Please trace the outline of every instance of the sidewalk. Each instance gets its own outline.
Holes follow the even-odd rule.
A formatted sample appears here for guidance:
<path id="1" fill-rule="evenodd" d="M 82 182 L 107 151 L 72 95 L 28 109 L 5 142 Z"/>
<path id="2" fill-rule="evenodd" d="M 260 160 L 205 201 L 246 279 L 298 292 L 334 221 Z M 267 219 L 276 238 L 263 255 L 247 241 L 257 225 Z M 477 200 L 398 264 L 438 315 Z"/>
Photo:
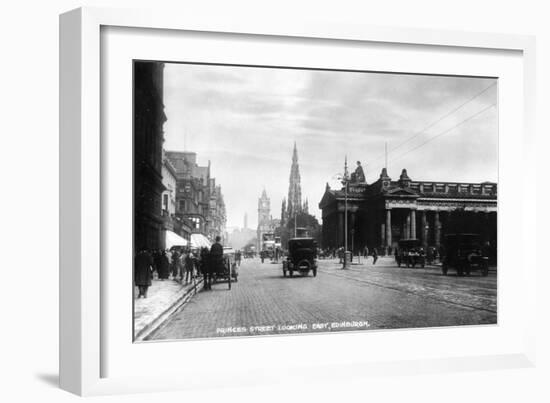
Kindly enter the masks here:
<path id="1" fill-rule="evenodd" d="M 163 280 L 154 279 L 148 290 L 148 298 L 142 298 L 134 299 L 134 341 L 142 341 L 155 330 L 173 313 L 183 305 L 202 288 L 202 277 L 193 283 L 186 285 L 171 279 Z M 135 294 L 136 298 L 138 294 L 136 290 Z"/>

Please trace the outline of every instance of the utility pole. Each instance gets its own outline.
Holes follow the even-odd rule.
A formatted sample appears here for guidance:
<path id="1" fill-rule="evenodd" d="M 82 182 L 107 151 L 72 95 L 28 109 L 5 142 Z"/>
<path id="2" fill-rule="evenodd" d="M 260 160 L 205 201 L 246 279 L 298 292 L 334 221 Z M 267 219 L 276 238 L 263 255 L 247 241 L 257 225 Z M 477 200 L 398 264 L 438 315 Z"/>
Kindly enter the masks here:
<path id="1" fill-rule="evenodd" d="M 388 165 L 387 150 L 387 142 L 385 142 L 385 166 L 386 170 L 388 169 Z"/>
<path id="2" fill-rule="evenodd" d="M 345 158 L 344 176 L 342 182 L 344 186 L 345 204 L 344 208 L 345 212 L 344 223 L 344 250 L 343 269 L 348 269 L 348 189 L 349 177 L 347 167 L 347 154 Z"/>

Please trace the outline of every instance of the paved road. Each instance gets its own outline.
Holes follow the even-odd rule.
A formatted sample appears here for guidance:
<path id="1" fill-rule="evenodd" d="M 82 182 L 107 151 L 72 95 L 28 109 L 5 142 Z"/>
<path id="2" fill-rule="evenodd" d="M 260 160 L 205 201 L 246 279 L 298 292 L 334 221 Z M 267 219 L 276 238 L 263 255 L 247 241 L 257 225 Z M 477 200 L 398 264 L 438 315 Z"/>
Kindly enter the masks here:
<path id="1" fill-rule="evenodd" d="M 437 268 L 398 268 L 389 260 L 380 259 L 375 267 L 371 262 L 342 271 L 336 260 L 320 260 L 318 276 L 283 278 L 281 264 L 267 263 L 261 264 L 259 260 L 245 259 L 241 265 L 238 283 L 234 283 L 231 292 L 227 288 L 227 284 L 215 284 L 212 291 L 201 291 L 180 311 L 173 315 L 150 339 L 173 339 L 328 331 L 486 324 L 496 324 L 496 273 L 492 271 L 487 278 L 472 274 L 472 277 L 443 276 Z"/>

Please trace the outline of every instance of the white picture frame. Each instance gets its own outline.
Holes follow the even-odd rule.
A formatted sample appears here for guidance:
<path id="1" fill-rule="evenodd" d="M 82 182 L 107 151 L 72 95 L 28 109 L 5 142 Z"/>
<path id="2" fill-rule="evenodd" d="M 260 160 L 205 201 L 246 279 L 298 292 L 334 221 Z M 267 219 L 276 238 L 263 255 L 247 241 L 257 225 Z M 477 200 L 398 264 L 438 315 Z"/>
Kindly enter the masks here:
<path id="1" fill-rule="evenodd" d="M 327 348 L 343 341 L 350 345 L 385 343 L 407 339 L 412 344 L 438 337 L 468 338 L 478 330 L 469 328 L 438 329 L 433 331 L 410 330 L 376 333 L 351 332 L 345 335 L 311 335 L 185 342 L 195 343 L 199 350 L 207 349 L 210 360 L 219 359 L 219 368 L 213 370 L 199 365 L 193 367 L 193 376 L 181 376 L 190 369 L 178 362 L 167 365 L 164 373 L 151 369 L 136 373 L 109 370 L 106 363 L 119 347 L 111 342 L 105 328 L 110 309 L 104 284 L 107 245 L 104 241 L 102 225 L 105 216 L 102 212 L 108 202 L 105 166 L 109 142 L 102 138 L 103 125 L 102 92 L 108 92 L 102 79 L 102 30 L 109 27 L 189 32 L 195 34 L 243 35 L 256 38 L 288 38 L 298 41 L 318 40 L 331 41 L 331 46 L 347 43 L 371 43 L 439 49 L 465 49 L 474 53 L 513 52 L 521 59 L 520 93 L 519 105 L 509 106 L 517 112 L 518 133 L 509 135 L 509 148 L 501 148 L 503 159 L 520 146 L 523 172 L 535 172 L 534 144 L 535 42 L 533 36 L 360 26 L 307 21 L 302 24 L 265 19 L 250 21 L 219 21 L 145 10 L 115 10 L 83 7 L 60 16 L 60 350 L 60 383 L 62 388 L 80 395 L 89 395 L 153 391 L 278 382 L 292 379 L 292 369 L 301 369 L 304 378 L 330 381 L 382 373 L 391 375 L 427 372 L 525 367 L 534 365 L 535 349 L 535 318 L 527 313 L 535 311 L 536 267 L 534 254 L 521 253 L 532 245 L 528 235 L 535 232 L 536 211 L 527 207 L 522 198 L 535 193 L 534 176 L 519 176 L 521 187 L 531 190 L 512 197 L 506 185 L 519 179 L 505 165 L 501 166 L 501 175 L 506 175 L 503 185 L 499 184 L 499 197 L 520 209 L 510 225 L 519 241 L 515 252 L 523 256 L 517 283 L 519 298 L 517 312 L 525 312 L 521 322 L 501 321 L 501 309 L 514 309 L 513 293 L 499 293 L 499 326 L 488 330 L 483 337 L 497 337 L 503 341 L 491 351 L 484 352 L 483 348 L 460 351 L 433 350 L 433 354 L 401 355 L 405 352 L 396 347 L 394 354 L 381 358 L 360 353 L 342 360 L 336 354 L 319 357 L 308 347 L 311 339 Z M 140 348 L 142 353 L 163 356 L 169 346 L 176 358 L 182 343 L 147 343 Z M 223 358 L 229 346 L 233 352 L 228 354 L 248 352 L 247 358 L 234 367 L 229 377 Z M 303 352 L 285 360 L 267 354 L 282 348 Z M 499 262 L 506 262 L 506 248 L 499 248 Z M 499 214 L 499 236 L 504 219 Z M 264 368 L 262 372 L 249 369 Z"/>

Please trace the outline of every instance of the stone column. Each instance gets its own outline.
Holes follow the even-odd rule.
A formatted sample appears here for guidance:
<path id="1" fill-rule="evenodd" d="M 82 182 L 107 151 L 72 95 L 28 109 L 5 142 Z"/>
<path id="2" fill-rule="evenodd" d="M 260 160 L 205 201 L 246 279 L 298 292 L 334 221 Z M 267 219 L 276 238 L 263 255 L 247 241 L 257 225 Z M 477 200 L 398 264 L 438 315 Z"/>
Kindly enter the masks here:
<path id="1" fill-rule="evenodd" d="M 416 225 L 416 211 L 417 210 L 413 209 L 410 212 L 410 218 L 411 224 L 410 231 L 411 229 L 411 234 L 410 238 L 417 238 Z"/>
<path id="2" fill-rule="evenodd" d="M 441 226 L 439 214 L 439 211 L 435 210 L 435 246 L 438 251 L 439 251 L 441 239 Z"/>
<path id="3" fill-rule="evenodd" d="M 409 239 L 410 238 L 411 228 L 411 217 L 410 212 L 408 213 L 406 217 L 405 228 L 405 239 Z"/>
<path id="4" fill-rule="evenodd" d="M 386 243 L 385 236 L 386 234 L 385 223 L 381 223 L 380 226 L 380 244 L 381 246 L 385 251 L 386 247 Z"/>
<path id="5" fill-rule="evenodd" d="M 388 247 L 391 247 L 392 245 L 391 219 L 391 211 L 392 210 L 388 209 L 386 211 L 386 237 L 386 242 Z"/>
<path id="6" fill-rule="evenodd" d="M 425 251 L 427 250 L 428 242 L 428 232 L 427 223 L 426 210 L 422 210 L 421 219 L 421 223 L 422 227 L 421 231 L 422 235 L 422 244 Z"/>
<path id="7" fill-rule="evenodd" d="M 355 236 L 356 232 L 355 227 L 355 219 L 356 215 L 355 212 L 349 212 L 348 223 L 348 248 L 352 253 L 352 257 L 353 255 L 354 250 L 356 247 L 356 241 Z"/>
<path id="8" fill-rule="evenodd" d="M 337 248 L 342 247 L 344 243 L 344 214 L 343 212 L 339 212 L 337 213 L 338 219 L 337 217 L 338 222 L 337 227 Z"/>

